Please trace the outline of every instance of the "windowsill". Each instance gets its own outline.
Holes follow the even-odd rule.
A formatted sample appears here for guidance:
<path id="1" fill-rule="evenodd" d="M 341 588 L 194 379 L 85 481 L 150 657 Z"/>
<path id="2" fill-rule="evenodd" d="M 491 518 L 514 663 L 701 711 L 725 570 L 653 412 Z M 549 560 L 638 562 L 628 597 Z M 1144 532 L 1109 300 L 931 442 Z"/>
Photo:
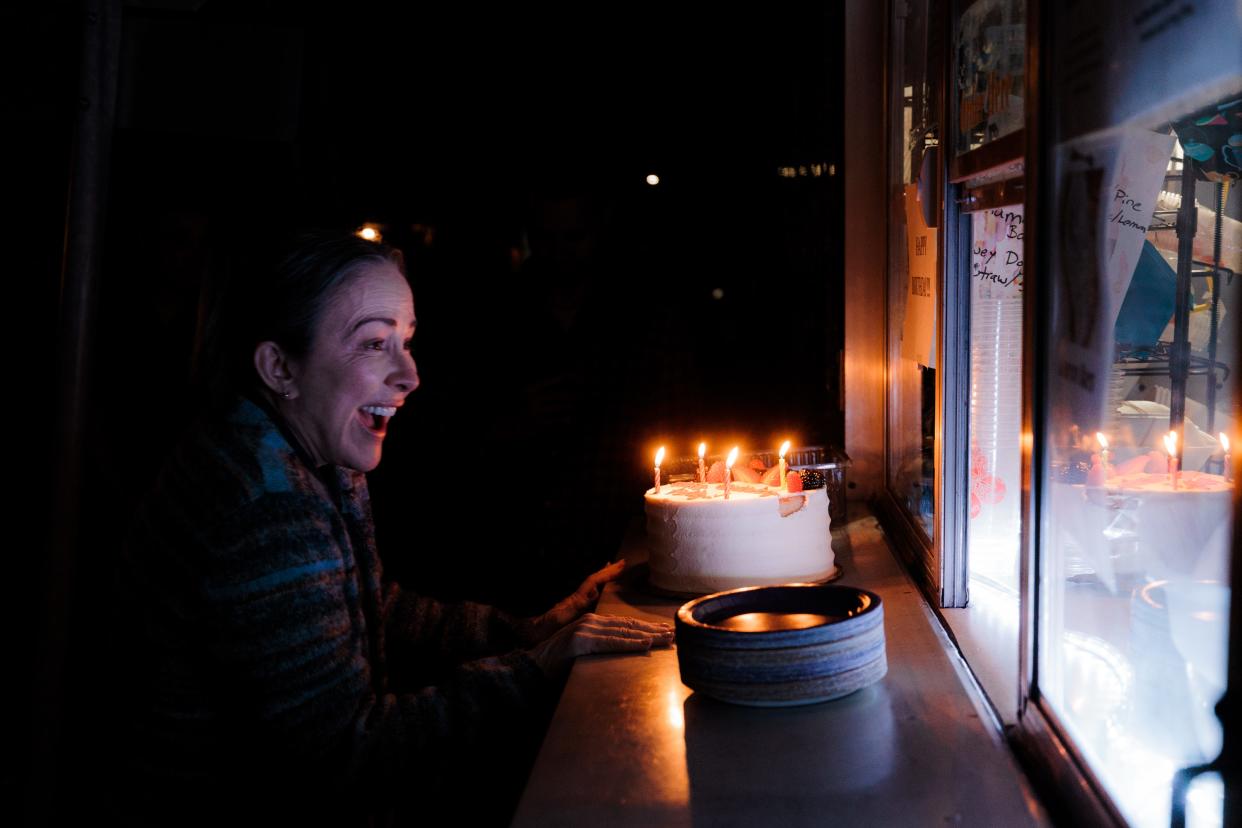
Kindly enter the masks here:
<path id="1" fill-rule="evenodd" d="M 1017 598 L 989 584 L 971 580 L 969 606 L 965 608 L 943 608 L 939 610 L 969 667 L 1005 727 L 1016 725 L 1019 700 L 1019 606 Z"/>
<path id="2" fill-rule="evenodd" d="M 582 658 L 575 664 L 514 818 L 514 826 L 607 823 L 611 825 L 694 824 L 821 824 L 833 814 L 845 814 L 855 824 L 1047 824 L 1047 819 L 946 633 L 894 556 L 874 517 L 860 509 L 847 524 L 833 530 L 834 549 L 845 574 L 841 582 L 878 592 L 884 601 L 888 675 L 877 684 L 834 702 L 790 708 L 749 708 L 723 704 L 692 692 L 680 683 L 676 650 Z M 652 596 L 634 581 L 607 587 L 597 611 L 669 621 L 681 602 Z M 631 561 L 646 556 L 641 544 L 630 541 L 624 550 Z"/>

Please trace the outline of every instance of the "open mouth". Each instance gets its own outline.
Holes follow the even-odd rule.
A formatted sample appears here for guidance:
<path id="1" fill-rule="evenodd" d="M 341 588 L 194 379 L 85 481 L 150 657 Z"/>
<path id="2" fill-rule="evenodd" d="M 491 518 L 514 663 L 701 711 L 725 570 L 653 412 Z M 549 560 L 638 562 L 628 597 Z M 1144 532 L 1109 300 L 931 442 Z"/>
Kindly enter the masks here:
<path id="1" fill-rule="evenodd" d="M 381 437 L 385 435 L 388 421 L 396 412 L 396 407 L 384 406 L 364 406 L 358 409 L 358 417 L 364 428 L 376 436 Z"/>

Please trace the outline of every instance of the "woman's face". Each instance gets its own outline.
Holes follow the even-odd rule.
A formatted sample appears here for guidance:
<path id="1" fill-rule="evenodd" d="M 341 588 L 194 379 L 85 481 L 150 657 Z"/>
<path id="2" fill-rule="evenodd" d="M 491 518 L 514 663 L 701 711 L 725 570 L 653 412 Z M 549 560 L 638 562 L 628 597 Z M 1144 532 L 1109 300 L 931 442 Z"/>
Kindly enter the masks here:
<path id="1" fill-rule="evenodd" d="M 412 295 L 407 281 L 393 264 L 369 263 L 338 287 L 329 299 L 312 338 L 310 350 L 304 359 L 291 361 L 296 391 L 291 400 L 279 400 L 282 411 L 298 438 L 317 465 L 328 463 L 368 473 L 378 465 L 388 422 L 420 382 L 409 347 L 416 328 Z"/>

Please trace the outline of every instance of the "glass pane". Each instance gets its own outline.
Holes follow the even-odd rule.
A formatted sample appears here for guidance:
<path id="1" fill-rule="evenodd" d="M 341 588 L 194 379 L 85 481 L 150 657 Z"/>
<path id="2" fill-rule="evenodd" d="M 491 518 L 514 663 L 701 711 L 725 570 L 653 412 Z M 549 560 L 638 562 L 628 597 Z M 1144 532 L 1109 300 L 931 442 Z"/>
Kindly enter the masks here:
<path id="1" fill-rule="evenodd" d="M 1235 377 L 1242 282 L 1216 267 L 1242 267 L 1242 207 L 1234 183 L 1240 171 L 1236 135 L 1242 135 L 1242 72 L 1233 4 L 1198 5 L 1193 27 L 1160 15 L 1157 21 L 1064 2 L 1056 5 L 1055 46 L 1075 55 L 1057 63 L 1060 77 L 1049 95 L 1055 143 L 1044 158 L 1050 222 L 1040 230 L 1052 304 L 1046 330 L 1049 349 L 1042 434 L 1046 463 L 1041 470 L 1038 665 L 1042 696 L 1125 817 L 1134 825 L 1168 825 L 1173 772 L 1216 758 L 1222 729 L 1212 710 L 1225 686 L 1233 482 L 1227 475 L 1225 439 L 1238 436 Z M 1219 825 L 1222 819 L 1221 786 L 1208 780 L 1193 787 L 1187 802 L 1190 824 Z M 1085 58 L 1069 44 L 1095 43 L 1090 60 L 1111 70 L 1088 72 Z"/>
<path id="2" fill-rule="evenodd" d="M 928 5 L 927 0 L 895 1 L 891 61 L 894 77 L 890 92 L 893 97 L 892 111 L 900 113 L 890 137 L 890 204 L 889 293 L 889 361 L 888 484 L 891 491 L 929 538 L 932 534 L 935 414 L 935 341 L 937 266 L 936 228 L 927 226 L 927 218 L 934 216 L 934 163 L 923 164 L 925 152 L 936 144 L 932 91 L 928 61 Z"/>
<path id="3" fill-rule="evenodd" d="M 956 89 L 955 150 L 959 155 L 1020 130 L 1024 124 L 1025 42 L 1025 0 L 976 0 L 959 16 L 955 29 L 956 64 Z"/>
<path id="4" fill-rule="evenodd" d="M 970 396 L 970 482 L 968 540 L 972 603 L 980 589 L 999 590 L 1012 599 L 1013 621 L 1017 618 L 1018 574 L 1018 553 L 1020 541 L 1020 437 L 1022 412 L 1023 264 L 1024 213 L 1022 205 L 980 211 L 972 214 L 971 269 Z"/>

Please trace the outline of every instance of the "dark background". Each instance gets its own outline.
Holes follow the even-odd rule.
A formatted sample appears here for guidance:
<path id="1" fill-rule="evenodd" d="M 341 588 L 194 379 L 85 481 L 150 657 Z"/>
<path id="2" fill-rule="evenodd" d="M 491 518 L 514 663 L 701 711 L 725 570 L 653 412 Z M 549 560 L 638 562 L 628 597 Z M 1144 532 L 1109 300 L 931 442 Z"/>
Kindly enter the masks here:
<path id="1" fill-rule="evenodd" d="M 501 598 L 463 578 L 488 552 L 473 553 L 459 529 L 455 550 L 431 542 L 440 528 L 406 501 L 411 474 L 421 480 L 460 471 L 420 460 L 446 409 L 435 404 L 476 360 L 503 359 L 507 343 L 461 335 L 512 297 L 528 193 L 543 186 L 587 189 L 609 205 L 609 248 L 622 264 L 621 296 L 655 296 L 693 372 L 677 430 L 650 435 L 686 447 L 705 434 L 763 449 L 790 433 L 802 443 L 842 443 L 839 378 L 843 328 L 841 176 L 810 175 L 811 164 L 841 165 L 841 12 L 834 4 L 769 3 L 740 12 L 639 2 L 599 9 L 320 2 L 168 1 L 124 4 L 117 96 L 101 206 L 104 230 L 88 317 L 64 311 L 61 276 L 75 121 L 82 110 L 80 80 L 83 7 L 76 3 L 6 4 L 0 12 L 0 125 L 4 131 L 10 301 L 10 400 L 27 402 L 10 431 L 17 491 L 7 606 L 19 680 L 7 686 L 5 708 L 13 718 L 2 786 L 6 810 L 26 801 L 36 816 L 56 811 L 108 749 L 94 740 L 106 715 L 108 601 L 113 568 L 129 515 L 193 410 L 189 378 L 207 290 L 252 243 L 300 226 L 354 227 L 376 221 L 406 253 L 420 321 L 417 356 L 424 383 L 392 430 L 393 450 L 372 480 L 381 545 L 389 570 L 430 591 Z M 57 467 L 63 438 L 53 426 L 76 386 L 66 383 L 64 344 L 86 330 L 80 455 Z M 400 532 L 427 540 L 413 548 L 385 542 L 394 514 L 405 519 Z M 538 458 L 519 458 L 510 472 L 520 478 L 544 473 Z M 637 456 L 625 475 L 643 475 L 647 458 Z M 501 468 L 465 470 L 486 481 Z"/>

